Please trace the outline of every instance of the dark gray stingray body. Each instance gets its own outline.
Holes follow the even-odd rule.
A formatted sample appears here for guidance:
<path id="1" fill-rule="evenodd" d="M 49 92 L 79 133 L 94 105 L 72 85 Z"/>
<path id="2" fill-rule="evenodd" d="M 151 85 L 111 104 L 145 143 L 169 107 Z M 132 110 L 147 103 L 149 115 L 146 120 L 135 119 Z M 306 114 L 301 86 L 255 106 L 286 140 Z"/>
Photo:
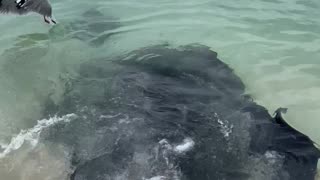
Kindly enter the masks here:
<path id="1" fill-rule="evenodd" d="M 61 104 L 48 106 L 46 113 L 63 115 L 70 113 L 74 113 L 78 115 L 77 119 L 65 125 L 58 125 L 42 134 L 43 141 L 61 143 L 73 151 L 73 163 L 75 170 L 69 179 L 76 180 L 109 180 L 120 179 L 139 180 L 143 179 L 222 180 L 256 179 L 263 180 L 313 180 L 319 155 L 319 151 L 313 146 L 312 142 L 299 132 L 294 132 L 288 127 L 281 126 L 270 116 L 265 108 L 242 96 L 244 92 L 244 85 L 228 66 L 219 60 L 216 53 L 204 46 L 196 45 L 191 45 L 178 48 L 172 48 L 165 46 L 155 46 L 135 51 L 120 57 L 107 60 L 93 60 L 86 63 L 81 66 L 78 77 L 66 93 Z"/>
<path id="2" fill-rule="evenodd" d="M 21 15 L 28 14 L 26 13 L 33 12 L 38 13 L 44 17 L 45 22 L 49 23 L 53 22 L 55 25 L 56 21 L 52 19 L 52 9 L 51 5 L 48 0 L 1 0 L 0 3 L 0 13 L 6 14 L 11 13 Z"/>

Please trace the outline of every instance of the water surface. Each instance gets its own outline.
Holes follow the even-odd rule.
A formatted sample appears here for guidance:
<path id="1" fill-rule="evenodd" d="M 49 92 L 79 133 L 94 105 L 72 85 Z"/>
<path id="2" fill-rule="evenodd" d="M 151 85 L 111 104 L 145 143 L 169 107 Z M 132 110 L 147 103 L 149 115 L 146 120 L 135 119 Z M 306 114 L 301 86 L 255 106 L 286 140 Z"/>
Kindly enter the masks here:
<path id="1" fill-rule="evenodd" d="M 296 0 L 292 1 L 276 0 L 248 0 L 232 1 L 198 0 L 152 1 L 142 0 L 128 1 L 124 0 L 112 1 L 93 0 L 88 6 L 87 1 L 56 0 L 52 2 L 56 19 L 60 23 L 53 27 L 42 22 L 42 18 L 36 15 L 22 17 L 8 16 L 1 16 L 0 58 L 0 144 L 4 146 L 10 144 L 12 137 L 16 137 L 22 130 L 31 129 L 37 125 L 37 120 L 42 118 L 41 112 L 46 104 L 48 96 L 58 103 L 66 87 L 65 82 L 74 76 L 79 65 L 87 60 L 106 56 L 110 56 L 153 44 L 164 43 L 179 45 L 191 43 L 200 43 L 210 47 L 219 54 L 220 59 L 232 67 L 245 83 L 247 93 L 251 94 L 258 103 L 268 108 L 271 113 L 280 106 L 290 108 L 285 116 L 289 123 L 312 138 L 316 142 L 320 143 L 320 133 L 318 133 L 320 109 L 320 67 L 319 63 L 320 53 L 320 26 L 319 13 L 320 2 L 313 0 Z M 53 179 L 63 179 L 68 172 L 60 171 L 69 167 L 63 146 L 48 150 L 49 146 L 39 146 L 35 151 L 36 160 L 25 156 L 29 148 L 20 148 L 17 156 L 9 159 L 3 166 L 13 167 L 12 171 L 17 171 L 16 176 L 5 177 L 10 180 L 19 179 L 20 175 L 26 179 L 42 179 L 47 176 Z M 95 20 L 113 24 L 111 29 L 102 25 L 92 29 L 84 28 L 80 25 L 91 21 L 93 16 Z M 82 15 L 90 9 L 98 10 L 103 14 L 89 15 Z M 41 173 L 34 173 L 38 167 L 43 167 Z M 23 158 L 25 163 L 19 164 Z"/>

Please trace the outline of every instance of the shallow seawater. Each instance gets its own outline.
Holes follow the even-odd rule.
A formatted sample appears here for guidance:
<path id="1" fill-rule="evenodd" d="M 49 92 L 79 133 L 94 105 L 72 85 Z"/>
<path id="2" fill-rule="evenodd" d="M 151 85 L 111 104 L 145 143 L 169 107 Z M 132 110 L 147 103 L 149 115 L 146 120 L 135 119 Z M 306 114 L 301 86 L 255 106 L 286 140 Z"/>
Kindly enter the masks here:
<path id="1" fill-rule="evenodd" d="M 166 0 L 162 1 L 148 0 L 94 0 L 90 1 L 54 0 L 52 4 L 58 24 L 52 27 L 42 22 L 42 18 L 36 15 L 19 17 L 13 16 L 0 16 L 0 23 L 0 136 L 0 177 L 9 180 L 41 180 L 46 179 L 59 180 L 66 179 L 71 171 L 71 155 L 63 144 L 43 144 L 38 142 L 42 131 L 54 125 L 73 122 L 73 114 L 44 119 L 42 112 L 49 103 L 48 98 L 55 103 L 62 101 L 63 94 L 68 87 L 68 82 L 77 76 L 77 71 L 82 63 L 99 58 L 110 57 L 146 46 L 167 43 L 178 46 L 193 43 L 205 44 L 218 53 L 218 57 L 232 68 L 245 84 L 247 93 L 253 96 L 254 100 L 268 109 L 270 114 L 279 107 L 285 107 L 289 109 L 284 117 L 289 123 L 300 131 L 308 135 L 316 142 L 320 143 L 319 123 L 320 111 L 320 18 L 320 0 L 234 0 L 228 1 L 206 0 Z M 1 149 L 10 150 L 13 155 Z M 93 26 L 89 22 L 99 22 Z M 177 147 L 183 148 L 183 144 Z"/>

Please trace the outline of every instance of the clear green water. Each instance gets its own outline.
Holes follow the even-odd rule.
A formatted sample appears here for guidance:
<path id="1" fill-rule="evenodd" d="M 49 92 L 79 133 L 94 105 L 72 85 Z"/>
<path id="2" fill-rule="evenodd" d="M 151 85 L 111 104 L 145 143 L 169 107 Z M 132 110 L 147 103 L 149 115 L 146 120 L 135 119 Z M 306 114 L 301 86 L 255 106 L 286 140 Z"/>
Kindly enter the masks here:
<path id="1" fill-rule="evenodd" d="M 52 0 L 55 17 L 60 24 L 53 27 L 43 23 L 42 18 L 36 15 L 20 17 L 12 16 L 0 16 L 0 23 L 0 70 L 0 144 L 6 144 L 23 129 L 33 128 L 39 118 L 45 99 L 49 96 L 58 101 L 64 87 L 61 83 L 62 79 L 72 76 L 72 72 L 81 62 L 98 57 L 115 54 L 151 44 L 168 42 L 174 44 L 201 43 L 209 46 L 218 53 L 220 58 L 232 67 L 245 83 L 247 87 L 247 92 L 253 95 L 256 101 L 269 109 L 270 113 L 280 106 L 289 108 L 288 112 L 285 117 L 293 126 L 311 137 L 315 141 L 320 143 L 319 127 L 320 105 L 320 1 L 314 0 L 233 0 L 227 1 L 205 0 L 165 0 L 161 1 L 149 0 L 94 0 L 90 1 Z M 36 152 L 36 159 L 25 157 L 26 150 L 22 149 L 18 155 L 2 164 L 18 174 L 17 176 L 8 175 L 4 168 L 0 168 L 0 174 L 9 180 L 20 179 L 20 175 L 27 179 L 41 180 L 45 177 L 58 180 L 66 178 L 67 161 L 63 157 L 63 148 L 56 147 L 56 154 L 49 153 L 46 147 L 39 147 Z M 101 32 L 101 36 L 112 32 L 118 33 L 110 38 L 101 47 L 94 47 L 85 42 L 69 38 L 65 34 L 65 27 L 69 24 L 82 18 L 81 14 L 91 8 L 97 9 L 107 17 L 113 16 L 113 21 L 121 22 L 121 27 L 110 31 Z M 40 166 L 42 171 L 38 172 Z"/>

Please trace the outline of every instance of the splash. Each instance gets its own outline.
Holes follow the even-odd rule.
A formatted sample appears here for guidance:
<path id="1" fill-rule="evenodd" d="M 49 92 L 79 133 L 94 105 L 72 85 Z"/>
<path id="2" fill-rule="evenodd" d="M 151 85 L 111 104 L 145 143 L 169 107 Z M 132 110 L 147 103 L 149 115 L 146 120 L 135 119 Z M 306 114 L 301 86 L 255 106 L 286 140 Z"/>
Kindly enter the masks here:
<path id="1" fill-rule="evenodd" d="M 160 175 L 152 177 L 148 179 L 142 179 L 145 180 L 168 180 L 166 179 L 180 180 L 181 178 L 181 172 L 177 167 L 173 161 L 174 161 L 175 156 L 179 155 L 183 155 L 194 147 L 195 143 L 191 138 L 187 137 L 182 141 L 184 142 L 174 145 L 170 144 L 170 143 L 167 139 L 163 139 L 157 143 L 160 145 L 156 148 L 158 149 L 156 156 L 156 160 L 157 158 L 159 163 L 160 159 L 164 159 L 167 167 L 167 170 Z"/>
<path id="2" fill-rule="evenodd" d="M 163 176 L 157 176 L 147 179 L 144 180 L 166 180 L 167 178 Z"/>
<path id="3" fill-rule="evenodd" d="M 74 114 L 68 114 L 66 115 L 61 117 L 57 117 L 57 116 L 47 119 L 38 120 L 37 124 L 34 127 L 27 130 L 23 130 L 16 136 L 12 138 L 10 143 L 6 145 L 7 144 L 3 144 L 0 146 L 4 149 L 0 154 L 0 158 L 4 157 L 13 151 L 19 149 L 24 143 L 28 143 L 33 149 L 38 143 L 40 134 L 43 130 L 60 122 L 69 122 L 76 117 L 78 117 Z"/>
<path id="4" fill-rule="evenodd" d="M 175 145 L 174 151 L 178 153 L 182 153 L 186 152 L 190 150 L 194 147 L 194 143 L 195 144 L 193 140 L 189 138 L 185 138 L 187 139 L 184 139 L 183 143 L 176 146 Z"/>
<path id="5" fill-rule="evenodd" d="M 232 132 L 233 127 L 232 123 L 230 126 L 229 123 L 226 119 L 224 123 L 219 117 L 217 113 L 214 113 L 214 116 L 218 119 L 218 123 L 221 129 L 222 130 L 220 130 L 222 134 L 223 134 L 225 138 L 228 138 Z"/>

